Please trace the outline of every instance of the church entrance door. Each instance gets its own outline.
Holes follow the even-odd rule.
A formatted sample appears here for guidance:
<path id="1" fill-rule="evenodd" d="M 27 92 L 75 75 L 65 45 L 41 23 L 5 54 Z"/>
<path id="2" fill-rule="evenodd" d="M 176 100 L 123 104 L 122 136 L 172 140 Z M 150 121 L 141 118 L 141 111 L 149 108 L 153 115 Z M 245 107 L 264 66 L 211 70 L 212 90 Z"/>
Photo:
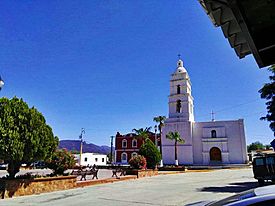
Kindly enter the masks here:
<path id="1" fill-rule="evenodd" d="M 210 161 L 220 161 L 221 162 L 222 161 L 221 150 L 219 148 L 215 147 L 213 147 L 212 149 L 211 147 L 210 154 Z"/>

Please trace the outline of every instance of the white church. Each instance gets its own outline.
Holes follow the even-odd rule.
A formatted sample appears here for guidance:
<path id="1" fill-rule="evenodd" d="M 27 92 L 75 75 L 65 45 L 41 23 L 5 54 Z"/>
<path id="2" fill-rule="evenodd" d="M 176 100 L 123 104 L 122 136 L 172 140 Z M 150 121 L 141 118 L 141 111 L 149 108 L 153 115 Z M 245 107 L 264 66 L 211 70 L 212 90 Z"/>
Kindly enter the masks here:
<path id="1" fill-rule="evenodd" d="M 200 165 L 223 164 L 243 164 L 247 162 L 247 157 L 246 142 L 244 128 L 244 123 L 243 119 L 224 121 L 195 122 L 193 108 L 194 110 L 193 98 L 191 92 L 191 81 L 181 59 L 179 59 L 177 63 L 177 70 L 171 75 L 170 84 L 169 107 L 169 118 L 166 119 L 163 126 L 161 139 L 162 145 L 162 155 L 164 164 L 175 164 L 174 149 L 175 151 L 174 141 L 167 139 L 166 136 L 170 131 L 174 132 L 176 131 L 180 133 L 181 137 L 185 140 L 184 144 L 178 143 L 177 149 L 178 163 L 180 165 Z"/>

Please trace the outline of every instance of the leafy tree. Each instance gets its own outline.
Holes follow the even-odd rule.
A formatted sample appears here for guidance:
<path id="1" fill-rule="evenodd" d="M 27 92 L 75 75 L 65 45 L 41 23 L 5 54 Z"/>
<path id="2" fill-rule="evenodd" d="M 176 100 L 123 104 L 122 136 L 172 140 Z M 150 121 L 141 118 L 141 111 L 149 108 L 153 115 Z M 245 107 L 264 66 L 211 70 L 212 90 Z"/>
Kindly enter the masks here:
<path id="1" fill-rule="evenodd" d="M 272 74 L 269 78 L 271 82 L 270 83 L 266 83 L 259 91 L 260 94 L 261 92 L 261 98 L 267 100 L 266 104 L 267 106 L 267 113 L 265 117 L 261 117 L 261 120 L 266 120 L 270 122 L 270 125 L 269 125 L 271 129 L 274 133 L 274 137 L 275 135 L 275 65 L 273 65 L 267 69 L 271 72 L 272 72 Z"/>
<path id="2" fill-rule="evenodd" d="M 154 121 L 157 123 L 158 123 L 158 129 L 160 133 L 160 137 L 162 134 L 162 127 L 164 126 L 164 122 L 166 118 L 165 116 L 156 116 L 158 117 L 154 117 L 153 120 Z M 160 153 L 162 156 L 162 148 L 160 145 Z"/>
<path id="3" fill-rule="evenodd" d="M 66 149 L 62 149 L 60 150 L 56 150 L 53 154 L 51 158 L 47 161 L 47 167 L 53 170 L 55 175 L 63 175 L 65 170 L 66 170 L 75 166 L 76 162 L 75 158 L 74 157 L 70 151 L 69 153 Z"/>
<path id="4" fill-rule="evenodd" d="M 147 127 L 144 129 L 142 128 L 138 129 L 134 129 L 131 131 L 135 132 L 135 133 L 139 139 L 140 138 L 141 138 L 143 143 L 145 142 L 143 141 L 149 137 L 148 133 L 150 132 L 151 128 L 152 127 Z"/>
<path id="5" fill-rule="evenodd" d="M 147 167 L 151 169 L 155 169 L 156 165 L 160 162 L 161 158 L 161 155 L 159 151 L 153 142 L 148 138 L 147 138 L 141 147 L 139 151 L 139 154 L 145 157 L 147 162 Z"/>
<path id="6" fill-rule="evenodd" d="M 112 155 L 111 152 L 107 154 L 107 157 L 109 161 L 109 163 L 113 163 L 114 158 L 115 156 L 115 152 L 112 152 Z"/>
<path id="7" fill-rule="evenodd" d="M 265 145 L 265 149 L 268 150 L 272 149 L 271 148 L 271 146 L 272 145 L 269 144 Z"/>
<path id="8" fill-rule="evenodd" d="M 257 141 L 255 142 L 254 142 L 247 146 L 247 147 L 248 152 L 252 152 L 250 151 L 255 150 L 264 149 L 265 147 L 261 142 Z"/>
<path id="9" fill-rule="evenodd" d="M 147 165 L 146 159 L 145 157 L 141 155 L 138 155 L 133 157 L 129 160 L 129 164 L 132 168 L 137 169 L 146 169 L 146 163 Z"/>
<path id="10" fill-rule="evenodd" d="M 78 150 L 74 149 L 72 149 L 71 152 L 73 154 L 80 154 L 80 152 Z"/>
<path id="11" fill-rule="evenodd" d="M 47 125 L 45 119 L 41 113 L 37 111 L 34 107 L 30 108 L 23 100 L 15 97 L 10 100 L 6 98 L 1 98 L 0 101 L 0 159 L 2 159 L 8 164 L 8 168 L 9 178 L 14 178 L 16 173 L 19 172 L 20 167 L 22 163 L 27 163 L 50 158 L 52 154 L 57 147 L 58 143 L 58 138 L 54 136 L 51 127 Z"/>
<path id="12" fill-rule="evenodd" d="M 166 136 L 167 139 L 174 140 L 175 142 L 175 165 L 178 165 L 177 150 L 177 143 L 185 143 L 185 142 L 181 137 L 179 133 L 180 132 L 169 132 Z"/>

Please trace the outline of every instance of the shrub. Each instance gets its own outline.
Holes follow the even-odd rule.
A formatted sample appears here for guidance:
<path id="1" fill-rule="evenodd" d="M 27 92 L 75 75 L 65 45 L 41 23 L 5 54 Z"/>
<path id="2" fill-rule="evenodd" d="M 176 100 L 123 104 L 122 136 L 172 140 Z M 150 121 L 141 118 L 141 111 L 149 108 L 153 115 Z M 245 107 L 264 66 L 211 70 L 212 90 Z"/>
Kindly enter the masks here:
<path id="1" fill-rule="evenodd" d="M 43 115 L 38 110 L 33 107 L 30 108 L 27 103 L 20 99 L 15 97 L 11 99 L 3 98 L 0 99 L 0 159 L 8 164 L 8 168 L 9 178 L 14 178 L 19 171 L 22 163 L 27 163 L 34 162 L 40 160 L 45 160 L 51 157 L 52 153 L 54 152 L 58 145 L 58 138 L 54 136 L 51 127 L 47 124 L 45 119 Z"/>
<path id="2" fill-rule="evenodd" d="M 135 169 L 145 169 L 146 167 L 146 158 L 144 156 L 138 155 L 133 157 L 129 160 L 129 162 L 130 166 Z"/>
<path id="3" fill-rule="evenodd" d="M 55 175 L 64 175 L 64 171 L 68 169 L 73 167 L 76 163 L 76 162 L 73 155 L 65 149 L 61 149 L 63 150 L 59 150 L 55 151 L 52 157 L 48 162 L 47 160 L 47 167 L 53 170 Z"/>
<path id="4" fill-rule="evenodd" d="M 158 149 L 154 144 L 148 137 L 142 145 L 139 151 L 139 154 L 145 157 L 147 162 L 147 168 L 154 169 L 155 169 L 156 165 L 160 162 L 161 158 L 161 155 Z"/>

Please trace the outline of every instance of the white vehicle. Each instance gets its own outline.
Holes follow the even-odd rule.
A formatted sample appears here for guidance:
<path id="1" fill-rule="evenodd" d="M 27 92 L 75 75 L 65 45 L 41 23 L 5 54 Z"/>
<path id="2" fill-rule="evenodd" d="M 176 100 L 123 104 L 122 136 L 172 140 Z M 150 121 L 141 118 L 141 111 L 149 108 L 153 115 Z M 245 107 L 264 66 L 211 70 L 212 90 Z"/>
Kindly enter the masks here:
<path id="1" fill-rule="evenodd" d="M 218 201 L 205 201 L 189 204 L 186 206 L 275 206 L 275 185 L 271 185 L 269 186 L 261 187 L 253 189 L 248 190 L 232 196 Z"/>
<path id="2" fill-rule="evenodd" d="M 8 164 L 0 164 L 0 170 L 7 170 L 8 166 Z"/>

